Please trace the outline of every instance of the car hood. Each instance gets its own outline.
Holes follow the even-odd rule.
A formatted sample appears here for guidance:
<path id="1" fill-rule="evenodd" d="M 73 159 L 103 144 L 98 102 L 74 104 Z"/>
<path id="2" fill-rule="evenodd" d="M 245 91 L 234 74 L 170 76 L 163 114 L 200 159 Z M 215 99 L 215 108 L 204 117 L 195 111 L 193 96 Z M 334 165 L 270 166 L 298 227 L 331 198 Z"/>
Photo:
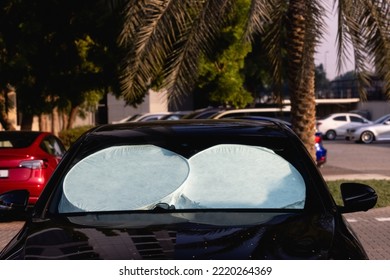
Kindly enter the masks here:
<path id="1" fill-rule="evenodd" d="M 3 252 L 1 258 L 20 259 L 158 259 L 298 259 L 325 259 L 329 257 L 329 253 L 332 243 L 335 222 L 331 216 L 290 213 L 283 214 L 239 213 L 239 215 L 231 213 L 215 213 L 213 219 L 198 214 L 197 221 L 193 219 L 194 213 L 182 213 L 180 217 L 176 215 L 163 213 L 151 221 L 144 221 L 142 214 L 128 220 L 121 218 L 121 223 L 116 217 L 92 216 L 84 217 L 76 216 L 59 219 L 53 219 L 28 222 L 20 234 Z M 232 217 L 231 222 L 226 218 Z M 219 222 L 210 222 L 218 220 L 223 222 Z M 240 216 L 241 222 L 237 223 Z"/>

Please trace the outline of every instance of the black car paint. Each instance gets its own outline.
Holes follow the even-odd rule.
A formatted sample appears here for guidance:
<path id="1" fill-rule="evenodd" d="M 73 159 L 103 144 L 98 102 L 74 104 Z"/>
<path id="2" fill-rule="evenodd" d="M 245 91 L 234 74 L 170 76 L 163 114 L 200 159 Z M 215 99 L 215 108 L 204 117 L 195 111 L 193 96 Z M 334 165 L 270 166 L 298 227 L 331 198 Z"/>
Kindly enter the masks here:
<path id="1" fill-rule="evenodd" d="M 29 237 L 25 228 L 22 240 L 24 240 L 23 248 L 11 249 L 4 257 L 14 259 L 111 259 L 181 259 L 185 260 L 196 259 L 316 259 L 347 259 L 366 258 L 364 254 L 358 253 L 361 249 L 347 231 L 342 232 L 344 244 L 334 244 L 333 235 L 336 222 L 330 214 L 310 215 L 299 213 L 240 213 L 241 219 L 245 220 L 245 215 L 257 216 L 267 215 L 271 217 L 267 222 L 235 225 L 217 225 L 187 222 L 185 218 L 181 221 L 154 224 L 146 226 L 133 226 L 131 221 L 115 224 L 108 213 L 105 218 L 112 221 L 107 225 L 95 226 L 89 226 L 87 221 L 83 226 L 82 221 L 94 219 L 92 217 L 78 217 L 72 222 L 72 218 L 67 217 L 42 220 L 38 219 L 28 227 Z M 161 213 L 160 219 L 164 221 L 168 220 L 172 213 Z M 343 250 L 338 250 L 335 245 L 342 246 Z M 219 218 L 221 213 L 215 213 Z"/>
<path id="2" fill-rule="evenodd" d="M 99 127 L 93 130 L 83 136 L 66 154 L 44 191 L 22 230 L 0 254 L 0 259 L 242 259 L 366 259 L 367 255 L 358 240 L 348 227 L 332 198 L 321 175 L 302 144 L 290 130 L 282 125 L 266 122 L 262 124 L 245 121 L 225 121 L 179 122 L 159 123 L 156 129 L 153 124 L 131 124 Z M 277 151 L 279 143 L 275 140 L 287 141 L 298 148 L 297 152 L 306 154 L 298 159 L 293 155 L 288 155 L 297 167 L 309 175 L 306 179 L 309 185 L 307 192 L 310 199 L 303 210 L 286 212 L 281 210 L 252 212 L 230 209 L 228 211 L 180 212 L 181 218 L 177 220 L 177 212 L 168 210 L 153 214 L 133 212 L 73 214 L 57 214 L 54 202 L 60 194 L 57 185 L 62 181 L 62 171 L 68 169 L 78 157 L 83 157 L 100 147 L 111 145 L 113 140 L 116 144 L 127 143 L 141 143 L 145 142 L 168 146 L 176 151 L 188 148 L 177 144 L 194 145 L 195 149 L 201 146 L 205 138 L 208 142 L 239 141 L 244 134 L 249 142 L 254 142 L 258 133 L 269 138 Z M 225 217 L 241 217 L 231 224 L 218 224 L 221 215 Z M 140 215 L 159 215 L 150 222 L 140 219 Z M 193 215 L 208 215 L 209 220 L 192 220 Z M 271 218 L 263 220 L 264 215 Z"/>

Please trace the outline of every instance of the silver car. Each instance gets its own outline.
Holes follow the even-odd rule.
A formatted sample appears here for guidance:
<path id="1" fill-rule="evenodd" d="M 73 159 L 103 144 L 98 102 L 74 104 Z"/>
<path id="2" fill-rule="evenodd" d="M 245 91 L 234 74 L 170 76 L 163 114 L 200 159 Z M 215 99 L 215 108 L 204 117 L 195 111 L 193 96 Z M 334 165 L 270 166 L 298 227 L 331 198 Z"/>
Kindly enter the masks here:
<path id="1" fill-rule="evenodd" d="M 368 144 L 377 141 L 383 141 L 390 140 L 390 114 L 381 117 L 372 123 L 373 124 L 364 125 L 347 129 L 347 139 L 352 141 L 361 142 Z"/>

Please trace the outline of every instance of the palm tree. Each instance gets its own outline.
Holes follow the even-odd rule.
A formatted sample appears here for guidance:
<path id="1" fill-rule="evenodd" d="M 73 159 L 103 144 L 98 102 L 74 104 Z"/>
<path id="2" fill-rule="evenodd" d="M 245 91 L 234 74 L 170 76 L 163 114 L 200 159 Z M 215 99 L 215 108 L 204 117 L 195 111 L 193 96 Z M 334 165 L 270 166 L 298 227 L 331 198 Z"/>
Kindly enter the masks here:
<path id="1" fill-rule="evenodd" d="M 162 85 L 168 92 L 168 98 L 174 100 L 191 91 L 196 80 L 198 61 L 201 54 L 209 51 L 215 37 L 224 25 L 235 4 L 236 0 L 129 0 L 124 13 L 124 25 L 118 42 L 127 50 L 123 65 L 122 87 L 123 95 L 128 104 L 141 103 L 152 81 L 159 77 L 163 77 Z M 262 34 L 271 63 L 276 94 L 280 93 L 283 72 L 286 72 L 292 108 L 292 126 L 314 157 L 315 107 L 314 80 L 315 73 L 314 56 L 316 46 L 325 30 L 324 19 L 325 4 L 320 0 L 247 0 L 249 7 L 246 38 L 250 39 L 254 33 Z M 385 91 L 390 97 L 390 26 L 389 22 L 390 6 L 388 0 L 332 0 L 339 16 L 338 43 L 339 64 L 340 69 L 347 58 L 347 43 L 353 43 L 356 69 L 362 83 L 367 83 L 369 75 L 367 64 L 375 68 L 376 72 L 385 82 Z M 282 64 L 283 50 L 287 50 L 288 64 L 284 70 Z"/>

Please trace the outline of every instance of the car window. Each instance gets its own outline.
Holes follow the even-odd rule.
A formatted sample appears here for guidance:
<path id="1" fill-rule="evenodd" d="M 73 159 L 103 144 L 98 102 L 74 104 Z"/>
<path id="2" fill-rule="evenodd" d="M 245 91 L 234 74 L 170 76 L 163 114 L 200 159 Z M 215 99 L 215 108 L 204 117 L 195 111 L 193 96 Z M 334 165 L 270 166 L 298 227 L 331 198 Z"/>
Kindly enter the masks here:
<path id="1" fill-rule="evenodd" d="M 171 209 L 218 209 L 222 208 L 247 209 L 304 209 L 306 189 L 304 180 L 299 172 L 286 160 L 267 148 L 237 144 L 219 144 L 199 152 L 187 159 L 171 151 L 152 145 L 117 146 L 105 149 L 91 155 L 77 163 L 69 172 L 63 181 L 63 194 L 58 209 L 60 213 L 79 212 L 134 210 L 151 210 L 161 204 Z"/>
<path id="2" fill-rule="evenodd" d="M 131 210 L 140 209 L 150 204 L 156 203 L 162 198 L 168 195 L 180 187 L 187 177 L 189 172 L 189 165 L 186 159 L 177 154 L 153 145 L 134 145 L 132 146 L 116 146 L 104 149 L 87 157 L 76 164 L 69 172 L 63 181 L 63 195 L 59 207 L 59 212 Z"/>
<path id="3" fill-rule="evenodd" d="M 354 116 L 350 116 L 350 118 L 351 122 L 364 123 L 365 123 L 365 120 L 359 117 Z"/>
<path id="4" fill-rule="evenodd" d="M 40 146 L 43 150 L 51 155 L 58 157 L 62 157 L 64 154 L 65 153 L 65 149 L 63 145 L 58 139 L 53 136 L 48 136 L 44 138 L 40 145 Z"/>
<path id="5" fill-rule="evenodd" d="M 0 148 L 24 148 L 28 147 L 33 144 L 35 140 L 39 135 L 39 133 L 35 133 L 23 132 L 20 131 L 16 132 L 10 131 L 0 132 Z"/>
<path id="6" fill-rule="evenodd" d="M 12 148 L 13 146 L 12 142 L 8 140 L 1 140 L 0 143 L 0 147 L 3 148 Z"/>
<path id="7" fill-rule="evenodd" d="M 386 115 L 384 116 L 383 116 L 374 121 L 374 124 L 379 124 L 383 123 L 388 119 L 390 119 L 390 117 Z"/>
<path id="8" fill-rule="evenodd" d="M 347 120 L 346 116 L 336 116 L 338 117 L 334 117 L 333 120 L 336 121 L 347 121 Z"/>
<path id="9" fill-rule="evenodd" d="M 384 119 L 383 123 L 386 123 L 386 125 L 389 121 L 390 123 L 390 117 L 388 117 Z"/>

